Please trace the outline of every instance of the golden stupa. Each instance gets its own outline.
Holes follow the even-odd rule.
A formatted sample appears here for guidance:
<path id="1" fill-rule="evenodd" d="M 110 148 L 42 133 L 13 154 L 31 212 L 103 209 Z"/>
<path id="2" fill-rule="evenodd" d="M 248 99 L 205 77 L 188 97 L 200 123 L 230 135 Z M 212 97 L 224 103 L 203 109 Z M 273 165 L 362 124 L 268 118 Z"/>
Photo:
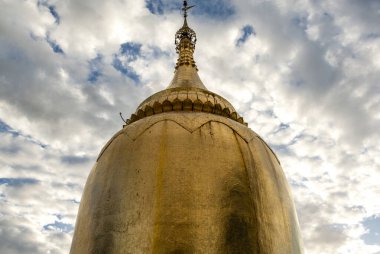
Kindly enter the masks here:
<path id="1" fill-rule="evenodd" d="M 174 77 L 168 88 L 153 95 L 142 102 L 123 128 L 103 148 L 87 180 L 80 206 L 70 253 L 77 254 L 98 253 L 102 254 L 189 253 L 213 254 L 224 253 L 291 254 L 302 253 L 297 216 L 286 179 L 277 157 L 264 141 L 248 127 L 229 102 L 220 96 L 207 90 L 198 75 L 193 56 L 197 35 L 188 25 L 186 20 L 188 7 L 184 0 L 184 24 L 176 34 L 176 48 L 179 56 Z"/>

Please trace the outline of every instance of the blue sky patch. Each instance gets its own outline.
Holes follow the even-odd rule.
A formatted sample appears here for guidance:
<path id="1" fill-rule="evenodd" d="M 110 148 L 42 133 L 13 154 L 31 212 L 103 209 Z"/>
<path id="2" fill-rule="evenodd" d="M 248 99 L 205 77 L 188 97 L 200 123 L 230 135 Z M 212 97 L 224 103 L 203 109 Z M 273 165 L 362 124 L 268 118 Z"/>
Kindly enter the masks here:
<path id="1" fill-rule="evenodd" d="M 193 10 L 194 15 L 198 15 L 207 16 L 214 19 L 225 19 L 230 17 L 235 14 L 235 10 L 230 0 L 209 0 L 207 1 L 191 1 L 190 0 L 189 5 L 196 5 L 196 6 Z"/>
<path id="2" fill-rule="evenodd" d="M 64 52 L 60 46 L 56 41 L 51 39 L 49 35 L 47 35 L 46 40 L 50 47 L 52 48 L 53 52 L 54 52 L 58 54 L 64 54 Z"/>
<path id="3" fill-rule="evenodd" d="M 69 202 L 75 204 L 80 204 L 80 201 L 73 199 L 69 200 L 66 200 Z"/>
<path id="4" fill-rule="evenodd" d="M 291 156 L 295 154 L 294 153 L 293 150 L 291 150 L 289 145 L 283 145 L 269 144 L 272 149 L 277 153 L 283 155 Z"/>
<path id="5" fill-rule="evenodd" d="M 7 124 L 0 119 L 0 132 L 11 132 L 12 130 L 12 128 Z"/>
<path id="6" fill-rule="evenodd" d="M 0 178 L 0 185 L 15 186 L 17 187 L 25 185 L 34 185 L 38 183 L 39 183 L 39 181 L 35 179 L 31 178 Z"/>
<path id="7" fill-rule="evenodd" d="M 44 230 L 52 231 L 56 231 L 68 233 L 72 232 L 74 228 L 72 224 L 69 224 L 63 223 L 59 221 L 55 221 L 54 223 L 50 224 L 48 224 L 44 226 L 43 227 Z"/>
<path id="8" fill-rule="evenodd" d="M 88 76 L 87 81 L 92 82 L 90 83 L 95 83 L 99 80 L 97 79 L 102 76 L 102 59 L 103 59 L 102 55 L 98 54 L 97 57 L 89 61 L 89 66 L 90 72 Z"/>
<path id="9" fill-rule="evenodd" d="M 118 53 L 114 55 L 113 66 L 113 67 L 124 75 L 127 76 L 137 83 L 141 80 L 139 76 L 133 69 L 130 65 L 130 63 L 137 60 L 141 55 L 141 49 L 142 45 L 140 43 L 128 42 L 127 42 L 120 45 L 120 48 Z"/>
<path id="10" fill-rule="evenodd" d="M 57 11 L 56 12 L 56 7 L 52 5 L 51 5 L 49 6 L 48 7 L 48 8 L 51 14 L 55 19 L 55 23 L 58 24 L 60 23 L 60 17 Z"/>
<path id="11" fill-rule="evenodd" d="M 369 231 L 361 237 L 367 245 L 380 245 L 380 216 L 371 216 L 363 221 L 363 226 Z"/>
<path id="12" fill-rule="evenodd" d="M 281 123 L 279 127 L 279 129 L 287 129 L 291 126 L 289 124 Z"/>
<path id="13" fill-rule="evenodd" d="M 18 137 L 20 136 L 24 138 L 28 141 L 38 145 L 43 148 L 45 148 L 48 146 L 30 136 L 31 135 L 25 135 L 18 131 L 14 129 L 6 123 L 0 119 L 0 133 L 9 133 L 13 135 L 13 137 Z M 9 153 L 13 154 L 18 152 L 21 149 L 18 147 L 14 146 L 12 147 L 13 146 L 5 148 L 0 148 L 3 152 Z"/>
<path id="14" fill-rule="evenodd" d="M 252 36 L 256 36 L 256 32 L 253 27 L 254 26 L 248 25 L 247 25 L 242 28 L 242 35 L 238 40 L 236 44 L 236 46 L 240 46 L 246 42 L 249 37 Z"/>
<path id="15" fill-rule="evenodd" d="M 289 124 L 281 123 L 276 130 L 273 131 L 274 134 L 278 134 L 276 133 L 286 130 L 290 128 L 290 125 Z"/>
<path id="16" fill-rule="evenodd" d="M 123 63 L 120 59 L 116 58 L 115 58 L 113 62 L 113 67 L 124 75 L 127 76 L 133 80 L 137 83 L 139 82 L 140 78 L 138 74 L 130 67 L 127 65 L 123 64 Z"/>
<path id="17" fill-rule="evenodd" d="M 162 0 L 147 0 L 146 3 L 146 7 L 152 14 L 156 14 L 161 15 L 163 14 L 163 10 L 164 6 Z"/>
<path id="18" fill-rule="evenodd" d="M 9 133 L 13 135 L 13 137 L 22 136 L 24 136 L 21 133 L 15 130 L 5 122 L 0 119 L 0 134 L 1 132 L 5 133 Z"/>
<path id="19" fill-rule="evenodd" d="M 188 1 L 188 5 L 195 5 L 197 6 L 190 11 L 194 15 L 207 16 L 214 19 L 225 19 L 235 14 L 235 10 L 230 0 L 209 0 L 207 1 L 193 0 Z M 181 13 L 182 1 L 166 0 L 157 0 L 159 1 L 151 0 L 146 0 L 146 8 L 153 14 L 162 15 L 166 12 L 176 12 Z"/>
<path id="20" fill-rule="evenodd" d="M 303 182 L 299 181 L 295 181 L 294 179 L 290 179 L 289 181 L 291 186 L 294 188 L 307 188 L 307 187 Z"/>
<path id="21" fill-rule="evenodd" d="M 57 11 L 55 6 L 53 5 L 49 5 L 48 1 L 46 0 L 38 0 L 37 5 L 38 7 L 47 8 L 52 16 L 54 17 L 56 25 L 60 23 L 60 16 Z"/>
<path id="22" fill-rule="evenodd" d="M 131 42 L 127 42 L 120 45 L 120 49 L 119 51 L 120 55 L 126 56 L 127 57 L 127 61 L 134 61 L 140 56 L 142 44 L 138 43 Z"/>

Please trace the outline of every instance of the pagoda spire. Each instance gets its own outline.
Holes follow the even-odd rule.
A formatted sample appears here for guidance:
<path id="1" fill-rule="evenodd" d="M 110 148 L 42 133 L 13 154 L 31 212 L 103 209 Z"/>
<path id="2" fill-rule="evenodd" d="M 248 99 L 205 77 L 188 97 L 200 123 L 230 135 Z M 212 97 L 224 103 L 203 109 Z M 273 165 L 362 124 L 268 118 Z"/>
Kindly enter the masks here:
<path id="1" fill-rule="evenodd" d="M 175 36 L 176 53 L 180 54 L 176 65 L 176 69 L 182 65 L 189 65 L 197 69 L 193 56 L 195 49 L 195 45 L 197 40 L 195 31 L 189 27 L 187 22 L 188 10 L 195 6 L 188 6 L 187 1 L 184 1 L 182 10 L 183 12 L 184 21 L 183 25 L 177 32 Z"/>
<path id="2" fill-rule="evenodd" d="M 189 27 L 187 20 L 188 14 L 188 10 L 194 7 L 196 5 L 188 6 L 187 0 L 183 1 L 183 6 L 181 10 L 183 11 L 184 22 L 181 28 L 177 31 L 175 35 L 175 39 L 176 53 L 179 55 L 177 61 L 175 68 L 175 76 L 169 86 L 169 88 L 180 87 L 196 87 L 206 89 L 206 88 L 200 79 L 197 73 L 198 69 L 195 62 L 194 57 L 195 46 L 197 39 L 195 31 Z"/>

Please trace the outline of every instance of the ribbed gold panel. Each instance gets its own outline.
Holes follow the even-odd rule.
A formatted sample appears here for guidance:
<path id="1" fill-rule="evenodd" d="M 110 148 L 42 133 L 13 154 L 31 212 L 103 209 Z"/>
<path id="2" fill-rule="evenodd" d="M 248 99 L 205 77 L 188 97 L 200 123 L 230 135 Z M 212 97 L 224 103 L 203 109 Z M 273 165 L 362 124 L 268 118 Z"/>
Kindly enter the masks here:
<path id="1" fill-rule="evenodd" d="M 103 253 L 136 253 L 230 253 L 291 254 L 301 253 L 297 219 L 288 186 L 284 174 L 276 157 L 262 139 L 244 125 L 225 117 L 199 112 L 180 113 L 170 112 L 144 118 L 127 126 L 113 137 L 101 153 L 87 181 L 81 203 L 70 254 Z"/>

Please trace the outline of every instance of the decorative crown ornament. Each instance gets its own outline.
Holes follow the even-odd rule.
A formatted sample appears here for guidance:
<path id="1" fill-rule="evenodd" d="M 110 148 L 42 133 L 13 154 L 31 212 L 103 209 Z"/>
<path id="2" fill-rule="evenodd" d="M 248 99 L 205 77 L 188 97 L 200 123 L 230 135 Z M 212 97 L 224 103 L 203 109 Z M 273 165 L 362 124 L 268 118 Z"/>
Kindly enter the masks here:
<path id="1" fill-rule="evenodd" d="M 182 27 L 179 29 L 175 35 L 175 40 L 176 50 L 178 54 L 180 51 L 180 44 L 183 39 L 186 38 L 189 40 L 193 48 L 195 49 L 195 45 L 197 40 L 195 31 L 188 26 L 187 22 L 187 18 L 188 14 L 187 15 L 188 10 L 194 7 L 196 5 L 190 6 L 188 6 L 187 1 L 184 1 L 182 10 L 183 12 L 184 19 L 184 23 Z"/>

